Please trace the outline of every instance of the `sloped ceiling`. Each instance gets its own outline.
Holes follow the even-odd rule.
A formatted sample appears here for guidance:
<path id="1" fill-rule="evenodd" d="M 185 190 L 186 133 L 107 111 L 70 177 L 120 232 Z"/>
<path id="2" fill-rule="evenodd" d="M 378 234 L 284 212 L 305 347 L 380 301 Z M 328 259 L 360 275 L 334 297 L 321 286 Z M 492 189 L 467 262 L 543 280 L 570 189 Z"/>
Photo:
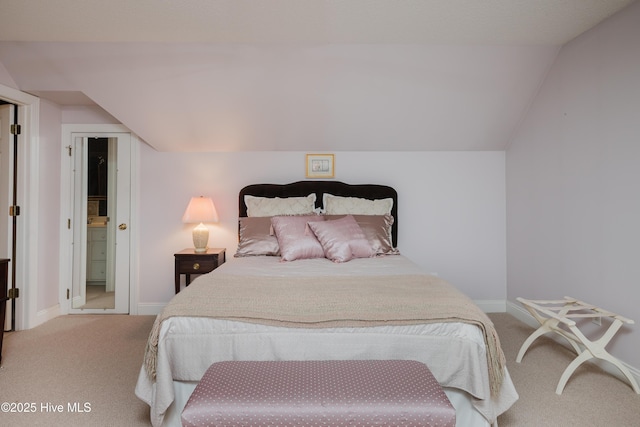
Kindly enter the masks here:
<path id="1" fill-rule="evenodd" d="M 19 89 L 65 105 L 98 105 L 160 151 L 320 150 L 501 150 L 507 146 L 560 46 L 634 1 L 630 0 L 457 0 L 274 0 L 252 1 L 189 0 L 175 1 L 139 0 L 83 0 L 0 0 L 0 61 Z"/>

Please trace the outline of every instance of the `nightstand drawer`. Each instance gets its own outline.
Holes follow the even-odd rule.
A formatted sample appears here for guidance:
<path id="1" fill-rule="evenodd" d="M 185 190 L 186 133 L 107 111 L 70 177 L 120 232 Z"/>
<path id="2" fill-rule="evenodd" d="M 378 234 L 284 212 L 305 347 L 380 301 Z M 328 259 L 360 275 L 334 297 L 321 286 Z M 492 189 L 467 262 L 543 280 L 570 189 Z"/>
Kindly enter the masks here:
<path id="1" fill-rule="evenodd" d="M 206 252 L 202 253 L 195 253 L 193 249 L 186 249 L 173 255 L 175 258 L 175 289 L 176 295 L 180 290 L 181 285 L 180 280 L 181 275 L 185 275 L 185 286 L 189 286 L 191 279 L 191 275 L 205 274 L 213 271 L 225 262 L 225 248 L 208 248 Z"/>
<path id="2" fill-rule="evenodd" d="M 194 273 L 205 273 L 213 271 L 217 266 L 217 261 L 210 258 L 205 258 L 203 259 L 192 257 L 192 259 L 179 261 L 178 266 L 180 272 L 184 274 L 189 272 Z"/>

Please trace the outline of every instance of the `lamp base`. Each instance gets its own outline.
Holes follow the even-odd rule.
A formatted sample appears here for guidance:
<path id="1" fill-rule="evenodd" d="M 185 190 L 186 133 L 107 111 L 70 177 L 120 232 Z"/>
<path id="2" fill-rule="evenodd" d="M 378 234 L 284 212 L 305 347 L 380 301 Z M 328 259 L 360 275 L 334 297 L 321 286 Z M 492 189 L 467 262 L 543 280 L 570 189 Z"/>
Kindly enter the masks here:
<path id="1" fill-rule="evenodd" d="M 194 253 L 203 253 L 207 252 L 207 248 L 209 236 L 209 230 L 202 222 L 196 227 L 194 228 L 192 234 L 194 246 Z"/>

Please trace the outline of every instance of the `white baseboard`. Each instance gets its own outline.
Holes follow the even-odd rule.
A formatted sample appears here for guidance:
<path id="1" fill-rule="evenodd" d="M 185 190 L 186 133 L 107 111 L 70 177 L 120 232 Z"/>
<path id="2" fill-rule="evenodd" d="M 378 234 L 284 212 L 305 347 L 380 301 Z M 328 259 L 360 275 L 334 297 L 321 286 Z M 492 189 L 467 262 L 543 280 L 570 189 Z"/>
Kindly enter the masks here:
<path id="1" fill-rule="evenodd" d="M 479 306 L 485 313 L 502 313 L 506 312 L 506 300 L 474 300 L 475 304 Z"/>
<path id="2" fill-rule="evenodd" d="M 166 304 L 156 303 L 139 303 L 137 306 L 137 315 L 158 315 L 162 310 Z"/>
<path id="3" fill-rule="evenodd" d="M 541 325 L 537 321 L 527 310 L 517 303 L 509 301 L 505 302 L 507 308 L 506 312 L 522 322 L 536 329 Z M 629 383 L 626 377 L 622 374 L 620 370 L 610 363 L 599 359 L 593 359 L 587 362 L 594 364 L 609 374 L 614 376 L 627 384 Z M 573 352 L 574 350 L 566 340 L 557 334 L 547 334 L 546 336 L 569 349 Z M 631 373 L 640 385 L 640 370 L 622 361 L 621 362 Z M 526 355 L 525 355 L 522 363 L 526 363 Z"/>
<path id="4" fill-rule="evenodd" d="M 519 304 L 515 302 L 510 301 L 506 301 L 506 312 L 522 322 L 534 328 L 538 328 L 539 324 L 527 310 Z"/>
<path id="5" fill-rule="evenodd" d="M 32 328 L 42 324 L 52 319 L 61 315 L 60 305 L 57 304 L 51 307 L 37 312 L 34 320 L 34 324 L 30 325 L 30 328 Z"/>

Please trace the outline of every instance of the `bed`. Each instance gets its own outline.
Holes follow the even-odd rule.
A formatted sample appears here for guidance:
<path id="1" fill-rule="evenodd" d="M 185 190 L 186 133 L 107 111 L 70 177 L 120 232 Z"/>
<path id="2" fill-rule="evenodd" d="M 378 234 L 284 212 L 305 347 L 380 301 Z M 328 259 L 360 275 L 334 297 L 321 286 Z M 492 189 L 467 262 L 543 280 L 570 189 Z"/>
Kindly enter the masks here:
<path id="1" fill-rule="evenodd" d="M 336 181 L 301 181 L 288 184 L 258 184 L 245 187 L 239 193 L 239 243 L 236 256 L 211 273 L 199 277 L 171 301 L 157 318 L 150 336 L 136 387 L 136 395 L 149 405 L 152 425 L 180 425 L 180 413 L 199 380 L 213 362 L 228 360 L 299 360 L 396 359 L 417 360 L 428 365 L 455 408 L 458 426 L 497 426 L 497 417 L 511 406 L 518 397 L 505 365 L 498 338 L 491 322 L 471 300 L 442 279 L 428 275 L 398 251 L 398 198 L 394 188 L 381 185 L 352 185 Z"/>

